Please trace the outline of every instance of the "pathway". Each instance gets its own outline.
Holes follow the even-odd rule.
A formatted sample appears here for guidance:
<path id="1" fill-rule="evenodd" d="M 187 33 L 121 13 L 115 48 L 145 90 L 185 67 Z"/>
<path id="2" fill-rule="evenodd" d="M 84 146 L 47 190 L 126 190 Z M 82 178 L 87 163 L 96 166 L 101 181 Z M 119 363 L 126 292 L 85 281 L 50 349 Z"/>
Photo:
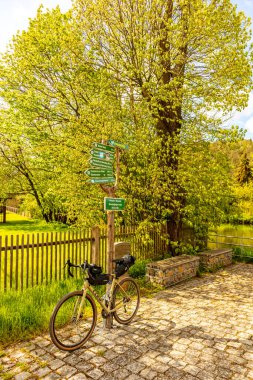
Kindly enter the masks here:
<path id="1" fill-rule="evenodd" d="M 104 331 L 100 322 L 86 347 L 72 353 L 62 352 L 52 345 L 48 335 L 7 348 L 6 355 L 0 358 L 0 379 L 12 378 L 16 380 L 33 379 L 63 379 L 80 380 L 84 379 L 103 380 L 154 380 L 248 380 L 253 379 L 253 264 L 237 264 L 215 274 L 209 274 L 201 278 L 196 278 L 158 293 L 151 299 L 142 299 L 140 310 L 135 322 L 128 326 L 115 325 L 111 331 Z"/>

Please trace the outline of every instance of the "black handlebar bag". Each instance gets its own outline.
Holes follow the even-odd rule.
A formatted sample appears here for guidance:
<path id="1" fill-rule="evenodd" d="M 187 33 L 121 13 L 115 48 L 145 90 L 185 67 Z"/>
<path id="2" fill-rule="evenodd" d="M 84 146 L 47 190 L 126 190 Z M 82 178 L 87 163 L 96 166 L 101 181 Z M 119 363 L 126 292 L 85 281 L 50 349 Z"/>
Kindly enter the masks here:
<path id="1" fill-rule="evenodd" d="M 104 274 L 102 273 L 102 269 L 100 266 L 94 265 L 89 268 L 88 273 L 89 277 L 88 280 L 91 285 L 104 285 L 108 283 L 110 279 L 110 277 L 108 274 Z"/>

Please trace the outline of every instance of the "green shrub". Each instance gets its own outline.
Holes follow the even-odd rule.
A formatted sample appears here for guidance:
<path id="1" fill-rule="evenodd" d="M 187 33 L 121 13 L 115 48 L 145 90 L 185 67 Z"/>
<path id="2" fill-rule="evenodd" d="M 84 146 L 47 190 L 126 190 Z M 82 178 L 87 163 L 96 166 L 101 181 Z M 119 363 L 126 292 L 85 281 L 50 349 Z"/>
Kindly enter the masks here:
<path id="1" fill-rule="evenodd" d="M 253 262 L 253 252 L 252 248 L 238 247 L 234 247 L 233 250 L 233 257 L 237 260 L 243 261 L 246 262 Z"/>
<path id="2" fill-rule="evenodd" d="M 151 260 L 137 260 L 133 266 L 129 268 L 129 275 L 134 278 L 140 278 L 145 276 L 146 272 L 146 267 L 147 263 L 151 262 Z"/>

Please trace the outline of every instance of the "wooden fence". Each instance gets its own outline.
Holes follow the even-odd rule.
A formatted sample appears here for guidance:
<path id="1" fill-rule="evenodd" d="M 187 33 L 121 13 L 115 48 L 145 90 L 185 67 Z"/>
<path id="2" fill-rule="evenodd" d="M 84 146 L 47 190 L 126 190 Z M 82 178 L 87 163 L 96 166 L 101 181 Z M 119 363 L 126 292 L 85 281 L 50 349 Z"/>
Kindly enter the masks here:
<path id="1" fill-rule="evenodd" d="M 107 229 L 96 227 L 92 229 L 86 229 L 79 231 L 57 232 L 5 237 L 5 238 L 0 237 L 0 291 L 5 291 L 11 289 L 20 290 L 40 284 L 47 284 L 53 281 L 64 279 L 67 274 L 64 265 L 68 258 L 74 263 L 82 263 L 85 259 L 89 262 L 94 262 L 102 266 L 105 271 L 106 267 L 107 247 Z M 166 244 L 165 233 L 161 231 L 153 230 L 138 232 L 135 226 L 116 228 L 115 233 L 115 242 L 124 241 L 131 243 L 131 252 L 138 259 L 153 259 L 157 257 L 161 257 L 166 251 Z M 79 275 L 79 271 L 75 268 L 75 275 Z"/>
<path id="2" fill-rule="evenodd" d="M 6 210 L 13 213 L 26 217 L 30 218 L 31 216 L 29 212 L 25 211 L 20 211 L 20 209 L 16 207 L 8 206 L 6 206 Z"/>

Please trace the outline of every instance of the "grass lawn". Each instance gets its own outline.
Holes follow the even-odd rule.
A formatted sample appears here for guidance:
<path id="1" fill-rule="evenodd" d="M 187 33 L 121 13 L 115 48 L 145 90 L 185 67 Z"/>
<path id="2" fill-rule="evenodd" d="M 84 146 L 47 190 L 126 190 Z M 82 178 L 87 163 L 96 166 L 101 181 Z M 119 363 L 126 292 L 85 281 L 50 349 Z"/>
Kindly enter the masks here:
<path id="1" fill-rule="evenodd" d="M 68 229 L 68 226 L 58 223 L 47 223 L 41 220 L 35 220 L 19 215 L 13 213 L 7 212 L 6 223 L 0 223 L 0 236 L 4 237 L 5 236 L 27 234 L 43 232 L 64 231 Z"/>

